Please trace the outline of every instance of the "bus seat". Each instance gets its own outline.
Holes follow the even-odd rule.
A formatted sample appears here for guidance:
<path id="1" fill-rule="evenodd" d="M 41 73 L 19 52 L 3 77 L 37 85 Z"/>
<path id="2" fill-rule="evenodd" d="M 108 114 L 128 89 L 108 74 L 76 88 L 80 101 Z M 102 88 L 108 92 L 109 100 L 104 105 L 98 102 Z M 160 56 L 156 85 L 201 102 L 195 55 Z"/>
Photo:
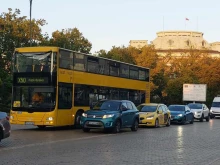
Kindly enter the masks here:
<path id="1" fill-rule="evenodd" d="M 50 72 L 49 67 L 48 65 L 44 65 L 42 72 Z"/>
<path id="2" fill-rule="evenodd" d="M 35 65 L 34 70 L 34 72 L 41 72 L 41 65 Z"/>
<path id="3" fill-rule="evenodd" d="M 32 72 L 32 65 L 27 65 L 26 70 L 26 72 Z"/>

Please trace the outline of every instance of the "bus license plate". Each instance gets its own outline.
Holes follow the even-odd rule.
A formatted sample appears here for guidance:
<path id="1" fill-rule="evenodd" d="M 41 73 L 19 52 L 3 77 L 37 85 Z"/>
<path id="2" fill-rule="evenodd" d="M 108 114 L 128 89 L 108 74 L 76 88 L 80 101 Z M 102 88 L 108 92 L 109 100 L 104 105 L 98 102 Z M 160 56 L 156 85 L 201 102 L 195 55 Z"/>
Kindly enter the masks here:
<path id="1" fill-rule="evenodd" d="M 34 125 L 34 123 L 32 122 L 25 122 L 26 125 Z"/>
<path id="2" fill-rule="evenodd" d="M 89 124 L 94 125 L 99 125 L 99 122 L 89 122 Z"/>

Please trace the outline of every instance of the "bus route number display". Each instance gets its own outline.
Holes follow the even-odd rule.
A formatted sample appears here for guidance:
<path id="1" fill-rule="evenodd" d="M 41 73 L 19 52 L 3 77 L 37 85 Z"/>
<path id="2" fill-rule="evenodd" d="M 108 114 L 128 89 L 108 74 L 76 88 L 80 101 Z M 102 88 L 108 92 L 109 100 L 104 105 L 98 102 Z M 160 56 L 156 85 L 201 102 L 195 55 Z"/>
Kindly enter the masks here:
<path id="1" fill-rule="evenodd" d="M 17 77 L 17 84 L 47 84 L 48 82 L 48 77 L 39 77 L 41 78 L 37 77 Z"/>

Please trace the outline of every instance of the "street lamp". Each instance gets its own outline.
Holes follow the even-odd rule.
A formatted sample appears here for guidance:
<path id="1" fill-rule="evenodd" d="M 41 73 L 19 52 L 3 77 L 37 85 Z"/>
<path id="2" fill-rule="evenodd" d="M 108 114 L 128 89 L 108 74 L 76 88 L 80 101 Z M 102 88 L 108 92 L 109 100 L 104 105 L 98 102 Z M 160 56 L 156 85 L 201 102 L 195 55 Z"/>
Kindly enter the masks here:
<path id="1" fill-rule="evenodd" d="M 31 20 L 32 6 L 32 0 L 30 0 L 30 47 L 32 44 L 32 33 L 31 28 L 32 28 L 31 24 Z"/>

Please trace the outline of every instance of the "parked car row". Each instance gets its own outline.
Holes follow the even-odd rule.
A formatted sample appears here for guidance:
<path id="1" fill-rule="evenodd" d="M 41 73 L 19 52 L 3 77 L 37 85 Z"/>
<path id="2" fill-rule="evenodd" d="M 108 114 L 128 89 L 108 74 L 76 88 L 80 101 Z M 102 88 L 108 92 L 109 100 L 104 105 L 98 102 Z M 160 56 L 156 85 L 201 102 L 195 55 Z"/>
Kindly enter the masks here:
<path id="1" fill-rule="evenodd" d="M 137 131 L 139 126 L 149 126 L 158 127 L 163 125 L 169 127 L 173 123 L 177 123 L 184 124 L 188 123 L 193 124 L 194 120 L 198 120 L 202 122 L 205 118 L 208 123 L 210 117 L 208 108 L 205 104 L 197 103 L 191 103 L 187 105 L 169 105 L 168 108 L 165 104 L 155 103 L 146 103 L 139 105 L 136 107 L 133 102 L 126 100 L 103 100 L 98 102 L 92 107 L 87 111 L 83 113 L 80 120 L 80 124 L 84 132 L 88 132 L 92 129 L 104 129 L 104 131 L 110 130 L 117 134 L 123 128 L 131 128 L 132 131 Z"/>
<path id="2" fill-rule="evenodd" d="M 204 118 L 208 123 L 210 118 L 212 119 L 216 116 L 220 116 L 220 97 L 215 97 L 210 110 L 205 104 L 199 103 L 190 103 L 187 105 L 169 105 L 168 108 L 165 104 L 155 103 L 146 103 L 136 106 L 133 102 L 126 100 L 102 100 L 98 102 L 87 111 L 83 113 L 80 119 L 80 124 L 84 132 L 88 132 L 92 129 L 103 129 L 106 131 L 110 130 L 117 134 L 123 128 L 129 128 L 133 131 L 137 131 L 140 126 L 149 126 L 158 127 L 163 125 L 169 127 L 173 123 L 177 123 L 184 124 L 188 123 L 193 124 L 194 120 L 204 121 Z M 0 141 L 10 136 L 11 128 L 8 115 L 4 112 L 0 112 Z"/>

